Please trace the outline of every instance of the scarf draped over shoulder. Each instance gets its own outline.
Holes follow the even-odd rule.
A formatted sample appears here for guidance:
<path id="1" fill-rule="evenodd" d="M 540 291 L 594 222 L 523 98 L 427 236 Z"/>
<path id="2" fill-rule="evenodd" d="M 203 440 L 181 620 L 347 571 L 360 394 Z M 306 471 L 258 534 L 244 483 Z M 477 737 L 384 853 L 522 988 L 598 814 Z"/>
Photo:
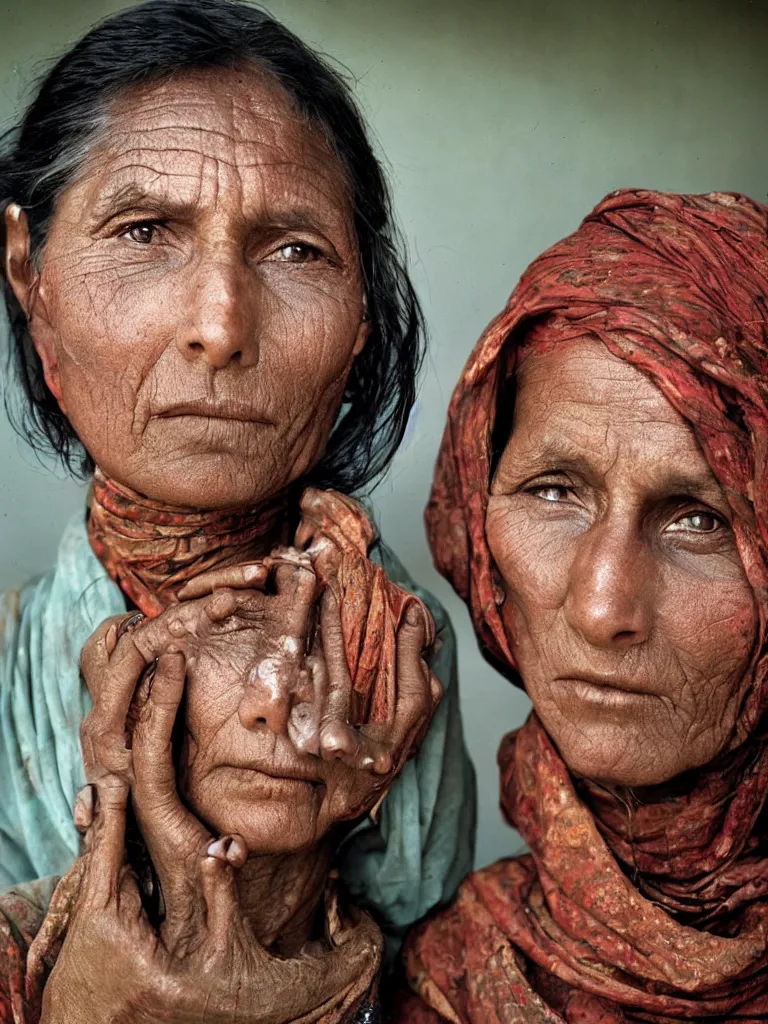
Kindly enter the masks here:
<path id="1" fill-rule="evenodd" d="M 527 269 L 504 310 L 489 326 L 469 358 L 452 398 L 426 518 L 435 564 L 468 605 L 482 652 L 509 680 L 521 684 L 498 604 L 498 580 L 485 533 L 499 397 L 513 376 L 522 345 L 551 346 L 590 336 L 648 376 L 691 427 L 730 504 L 738 549 L 758 608 L 759 630 L 739 725 L 750 738 L 740 748 L 631 809 L 586 782 L 577 786 L 535 714 L 503 742 L 499 753 L 502 811 L 527 842 L 531 853 L 500 862 L 467 878 L 455 903 L 417 929 L 408 943 L 407 968 L 415 996 L 404 998 L 400 1019 L 411 1022 L 622 1024 L 626 1021 L 747 1021 L 768 1019 L 768 837 L 765 824 L 768 766 L 765 718 L 768 693 L 768 209 L 738 194 L 680 195 L 622 189 L 603 200 L 574 234 L 553 246 Z"/>

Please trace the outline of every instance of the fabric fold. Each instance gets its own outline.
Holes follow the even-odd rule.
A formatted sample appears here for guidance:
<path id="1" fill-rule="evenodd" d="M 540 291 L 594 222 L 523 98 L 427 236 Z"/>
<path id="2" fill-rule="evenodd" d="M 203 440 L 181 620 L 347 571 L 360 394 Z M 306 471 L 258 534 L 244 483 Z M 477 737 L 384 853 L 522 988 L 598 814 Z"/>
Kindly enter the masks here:
<path id="1" fill-rule="evenodd" d="M 574 233 L 545 252 L 526 270 L 502 313 L 490 324 L 469 358 L 452 398 L 425 521 L 436 565 L 469 606 L 478 641 L 487 659 L 516 685 L 522 684 L 500 612 L 500 581 L 484 532 L 493 465 L 512 423 L 515 370 L 523 351 L 542 351 L 583 338 L 600 339 L 611 353 L 646 374 L 678 413 L 688 421 L 730 504 L 736 544 L 758 608 L 759 627 L 737 729 L 717 761 L 637 796 L 574 779 L 535 715 L 501 744 L 501 807 L 530 847 L 530 854 L 498 863 L 469 877 L 452 906 L 415 930 L 406 950 L 409 979 L 420 1000 L 405 1000 L 401 1021 L 451 1020 L 464 1024 L 510 1021 L 615 1024 L 680 1020 L 750 1021 L 768 1017 L 768 840 L 765 805 L 768 794 L 768 335 L 768 208 L 735 194 L 681 195 L 624 189 L 606 197 Z"/>

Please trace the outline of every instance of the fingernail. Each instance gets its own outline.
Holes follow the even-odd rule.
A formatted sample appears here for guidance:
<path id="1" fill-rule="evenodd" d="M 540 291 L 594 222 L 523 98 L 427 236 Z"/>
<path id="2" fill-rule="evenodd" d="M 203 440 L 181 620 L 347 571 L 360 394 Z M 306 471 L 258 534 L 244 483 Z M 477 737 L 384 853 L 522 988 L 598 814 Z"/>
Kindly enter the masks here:
<path id="1" fill-rule="evenodd" d="M 244 841 L 240 836 L 235 835 L 231 837 L 230 844 L 226 856 L 228 861 L 232 866 L 241 867 L 245 862 L 247 858 L 247 848 Z"/>
<path id="2" fill-rule="evenodd" d="M 246 582 L 251 582 L 261 577 L 265 571 L 262 565 L 249 565 L 244 568 L 243 572 L 243 576 Z"/>
<path id="3" fill-rule="evenodd" d="M 406 620 L 407 624 L 413 627 L 421 625 L 423 621 L 422 612 L 416 603 L 411 602 L 406 613 Z"/>
<path id="4" fill-rule="evenodd" d="M 145 620 L 145 615 L 140 612 L 134 615 L 130 618 L 120 623 L 118 627 L 118 639 L 127 633 L 131 633 Z"/>
<path id="5" fill-rule="evenodd" d="M 73 817 L 75 826 L 79 831 L 89 829 L 93 822 L 94 798 L 93 786 L 87 785 L 78 792 L 76 798 Z"/>
<path id="6" fill-rule="evenodd" d="M 118 637 L 117 623 L 112 623 L 107 632 L 105 639 L 105 644 L 108 656 L 112 654 L 116 646 Z"/>
<path id="7" fill-rule="evenodd" d="M 231 841 L 229 837 L 221 837 L 209 844 L 207 851 L 208 855 L 221 860 L 226 860 L 227 856 L 227 852 Z"/>

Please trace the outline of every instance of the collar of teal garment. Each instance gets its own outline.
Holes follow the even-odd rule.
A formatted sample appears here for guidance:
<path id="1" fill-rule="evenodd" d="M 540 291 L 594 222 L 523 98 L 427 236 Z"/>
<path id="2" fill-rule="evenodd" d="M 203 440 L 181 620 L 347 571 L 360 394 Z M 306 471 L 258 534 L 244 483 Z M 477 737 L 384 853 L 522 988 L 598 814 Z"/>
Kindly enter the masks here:
<path id="1" fill-rule="evenodd" d="M 0 888 L 66 871 L 77 854 L 79 839 L 71 818 L 75 795 L 84 782 L 79 744 L 79 725 L 91 702 L 79 676 L 79 654 L 87 638 L 106 617 L 126 612 L 126 599 L 107 574 L 90 547 L 83 513 L 73 516 L 62 537 L 55 568 L 45 576 L 3 596 L 0 605 Z M 441 644 L 431 663 L 446 692 L 417 758 L 407 763 L 383 803 L 376 823 L 366 818 L 346 840 L 341 855 L 341 875 L 355 901 L 371 910 L 389 937 L 397 936 L 432 907 L 450 897 L 471 866 L 474 834 L 474 776 L 463 745 L 455 676 L 455 645 L 445 612 L 432 596 L 415 585 L 390 549 L 379 543 L 371 554 L 394 580 L 426 601 L 436 621 Z"/>

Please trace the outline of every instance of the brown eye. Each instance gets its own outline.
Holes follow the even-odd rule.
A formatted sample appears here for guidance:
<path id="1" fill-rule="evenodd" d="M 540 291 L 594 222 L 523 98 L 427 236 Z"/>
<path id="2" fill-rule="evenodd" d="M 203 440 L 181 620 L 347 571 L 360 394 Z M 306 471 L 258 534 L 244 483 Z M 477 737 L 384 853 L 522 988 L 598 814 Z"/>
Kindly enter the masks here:
<path id="1" fill-rule="evenodd" d="M 321 254 L 315 247 L 304 243 L 290 243 L 281 247 L 272 255 L 272 259 L 283 262 L 298 263 L 308 263 L 320 258 Z"/>
<path id="2" fill-rule="evenodd" d="M 142 244 L 149 244 L 153 240 L 156 229 L 156 225 L 150 222 L 141 222 L 133 225 L 126 231 L 124 236 L 129 238 L 133 241 Z"/>
<path id="3" fill-rule="evenodd" d="M 669 529 L 676 532 L 681 531 L 685 531 L 702 534 L 714 533 L 721 528 L 723 524 L 719 517 L 714 514 L 709 512 L 700 511 L 690 513 L 680 518 L 670 525 Z"/>
<path id="4" fill-rule="evenodd" d="M 553 503 L 563 501 L 567 497 L 568 491 L 566 487 L 555 485 L 543 485 L 532 489 L 534 495 L 542 500 Z"/>

